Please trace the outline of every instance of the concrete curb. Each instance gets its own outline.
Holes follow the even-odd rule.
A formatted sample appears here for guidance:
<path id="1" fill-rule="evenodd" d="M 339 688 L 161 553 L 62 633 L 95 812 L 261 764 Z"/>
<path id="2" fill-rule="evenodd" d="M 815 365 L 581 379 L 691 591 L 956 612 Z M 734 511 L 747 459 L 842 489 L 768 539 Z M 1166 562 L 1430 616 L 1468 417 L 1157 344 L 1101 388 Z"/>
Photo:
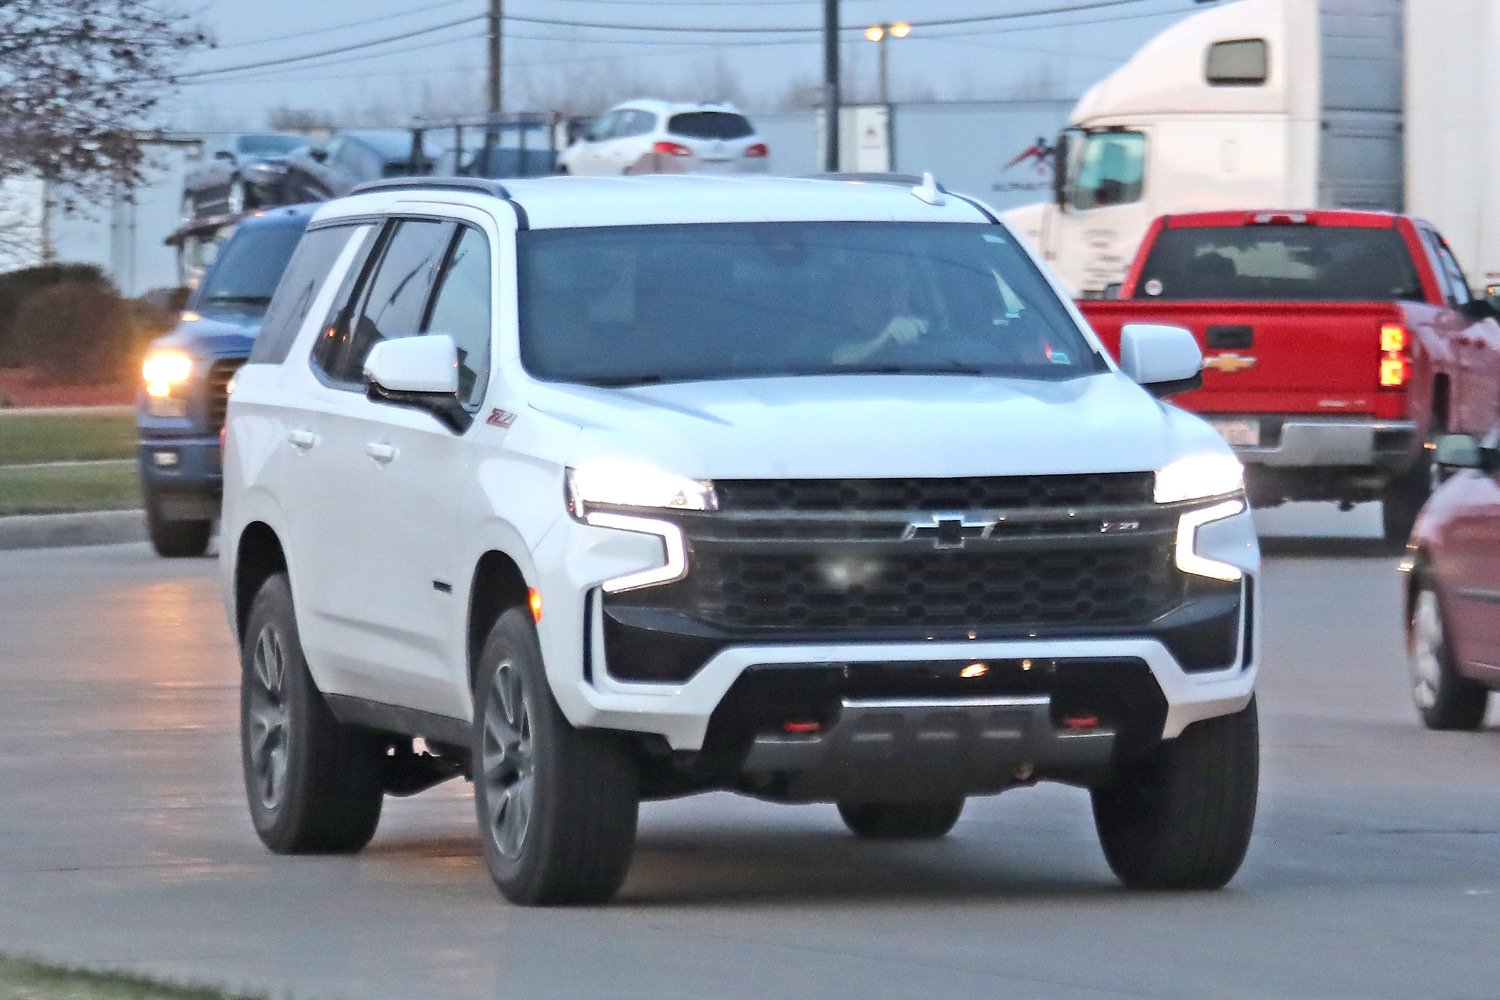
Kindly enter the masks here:
<path id="1" fill-rule="evenodd" d="M 142 541 L 147 537 L 144 512 L 140 510 L 114 511 L 0 517 L 0 550 L 115 544 Z"/>

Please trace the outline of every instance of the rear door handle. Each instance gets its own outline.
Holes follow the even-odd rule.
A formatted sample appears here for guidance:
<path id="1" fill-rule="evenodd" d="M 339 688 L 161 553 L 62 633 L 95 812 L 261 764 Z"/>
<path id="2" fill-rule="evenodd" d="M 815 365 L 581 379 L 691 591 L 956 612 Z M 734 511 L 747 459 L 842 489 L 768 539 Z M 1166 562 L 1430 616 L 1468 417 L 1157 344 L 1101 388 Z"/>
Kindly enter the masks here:
<path id="1" fill-rule="evenodd" d="M 376 461 L 383 464 L 391 462 L 396 456 L 396 448 L 388 442 L 369 442 L 365 449 L 366 454 Z"/>
<path id="2" fill-rule="evenodd" d="M 288 440 L 292 445 L 300 450 L 305 451 L 317 445 L 319 441 L 318 435 L 305 429 L 296 429 L 288 432 Z"/>

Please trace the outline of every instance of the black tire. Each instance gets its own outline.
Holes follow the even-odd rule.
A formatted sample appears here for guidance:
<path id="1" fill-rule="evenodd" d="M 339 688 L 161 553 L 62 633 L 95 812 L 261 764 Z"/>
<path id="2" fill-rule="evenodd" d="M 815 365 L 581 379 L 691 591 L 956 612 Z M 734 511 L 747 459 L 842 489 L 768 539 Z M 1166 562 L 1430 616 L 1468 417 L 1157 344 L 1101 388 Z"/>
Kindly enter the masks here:
<path id="1" fill-rule="evenodd" d="M 1392 546 L 1404 546 L 1409 539 L 1417 518 L 1431 493 L 1431 477 L 1429 453 L 1425 448 L 1422 458 L 1416 466 L 1388 484 L 1382 496 L 1381 508 L 1382 536 L 1385 542 Z"/>
<path id="2" fill-rule="evenodd" d="M 840 815 L 849 830 L 861 839 L 899 839 L 922 840 L 938 839 L 950 832 L 961 815 L 965 802 L 963 798 L 930 802 L 900 803 L 862 803 L 840 802 L 837 806 Z"/>
<path id="3" fill-rule="evenodd" d="M 1096 826 L 1107 861 L 1122 884 L 1137 889 L 1218 889 L 1227 884 L 1241 867 L 1252 833 L 1258 789 L 1258 726 L 1255 700 L 1240 712 L 1192 724 L 1176 739 L 1165 741 L 1148 760 L 1122 767 L 1113 784 L 1091 791 Z"/>
<path id="4" fill-rule="evenodd" d="M 1428 729 L 1472 731 L 1482 728 L 1488 706 L 1489 693 L 1487 688 L 1459 675 L 1446 639 L 1446 628 L 1440 600 L 1425 572 L 1419 579 L 1417 594 L 1412 602 L 1408 625 L 1408 672 L 1414 703 L 1423 722 Z"/>
<path id="5" fill-rule="evenodd" d="M 252 822 L 261 841 L 277 854 L 352 853 L 364 848 L 377 830 L 383 799 L 382 761 L 386 748 L 376 734 L 338 723 L 312 680 L 302 651 L 287 576 L 277 573 L 266 580 L 253 601 L 242 641 L 241 729 L 242 763 Z"/>
<path id="6" fill-rule="evenodd" d="M 203 556 L 208 550 L 213 524 L 213 520 L 186 520 L 168 519 L 163 516 L 155 499 L 148 494 L 145 500 L 148 534 L 152 545 L 157 554 L 165 558 L 183 558 Z"/>
<path id="7" fill-rule="evenodd" d="M 511 609 L 496 622 L 483 647 L 476 678 L 472 752 L 476 811 L 482 848 L 493 880 L 507 900 L 522 905 L 599 904 L 613 899 L 627 874 L 634 846 L 638 814 L 638 768 L 623 737 L 605 731 L 575 729 L 561 713 L 547 683 L 534 625 L 523 609 Z"/>

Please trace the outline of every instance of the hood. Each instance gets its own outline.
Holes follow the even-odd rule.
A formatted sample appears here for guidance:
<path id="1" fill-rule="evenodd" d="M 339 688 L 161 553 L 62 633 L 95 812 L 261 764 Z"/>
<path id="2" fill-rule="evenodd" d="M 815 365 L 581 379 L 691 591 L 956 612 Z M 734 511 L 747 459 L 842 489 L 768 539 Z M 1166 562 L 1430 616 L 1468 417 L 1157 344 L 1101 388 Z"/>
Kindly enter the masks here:
<path id="1" fill-rule="evenodd" d="M 174 330 L 153 342 L 152 349 L 173 348 L 194 356 L 213 357 L 247 356 L 260 327 L 262 316 L 253 314 L 228 313 L 182 321 Z"/>
<path id="2" fill-rule="evenodd" d="M 1229 452 L 1217 434 L 1203 421 L 1160 402 L 1114 371 L 1061 382 L 951 376 L 900 376 L 862 375 L 701 382 L 618 389 L 550 385 L 538 388 L 532 408 L 583 428 L 573 465 L 597 456 L 624 457 L 697 478 L 846 478 L 941 477 L 1148 471 L 1188 452 Z"/>

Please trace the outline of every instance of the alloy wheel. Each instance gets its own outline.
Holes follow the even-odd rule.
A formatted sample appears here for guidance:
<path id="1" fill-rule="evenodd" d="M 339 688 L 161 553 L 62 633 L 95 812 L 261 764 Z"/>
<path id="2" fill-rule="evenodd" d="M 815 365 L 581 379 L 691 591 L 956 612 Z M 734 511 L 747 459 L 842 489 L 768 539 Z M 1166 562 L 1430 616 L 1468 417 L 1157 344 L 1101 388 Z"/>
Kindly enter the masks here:
<path id="1" fill-rule="evenodd" d="M 500 855 L 512 860 L 517 859 L 523 850 L 530 827 L 536 793 L 531 724 L 525 698 L 525 684 L 520 667 L 510 660 L 504 660 L 496 668 L 484 708 L 484 724 L 480 778 L 484 782 L 487 832 Z"/>
<path id="2" fill-rule="evenodd" d="M 1435 705 L 1442 678 L 1442 658 L 1445 653 L 1445 637 L 1436 595 L 1428 588 L 1419 593 L 1413 613 L 1411 650 L 1409 656 L 1409 667 L 1414 699 L 1421 709 L 1430 709 Z"/>
<path id="3" fill-rule="evenodd" d="M 283 639 L 277 627 L 268 623 L 257 639 L 251 663 L 251 680 L 248 713 L 249 723 L 250 759 L 256 790 L 264 807 L 271 812 L 278 809 L 284 796 L 288 764 L 288 728 L 290 717 L 286 696 L 286 657 Z"/>

